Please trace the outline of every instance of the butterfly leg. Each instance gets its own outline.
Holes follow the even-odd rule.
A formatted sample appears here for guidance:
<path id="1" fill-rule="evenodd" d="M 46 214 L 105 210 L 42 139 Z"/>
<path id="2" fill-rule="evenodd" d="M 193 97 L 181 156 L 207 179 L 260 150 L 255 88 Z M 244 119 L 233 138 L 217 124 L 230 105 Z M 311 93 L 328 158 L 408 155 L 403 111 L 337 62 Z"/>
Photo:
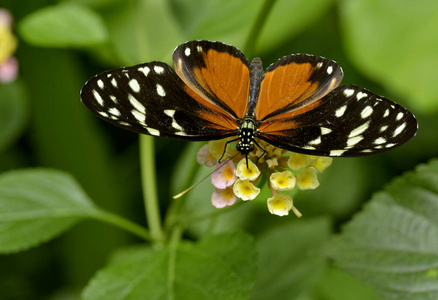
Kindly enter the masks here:
<path id="1" fill-rule="evenodd" d="M 224 156 L 226 152 L 228 145 L 229 144 L 236 141 L 240 139 L 240 137 L 237 138 L 232 140 L 227 141 L 225 145 L 224 150 L 222 155 L 218 161 L 218 163 L 220 163 Z"/>
<path id="2" fill-rule="evenodd" d="M 262 151 L 262 155 L 257 158 L 257 164 L 259 160 L 265 155 L 266 155 L 266 151 L 264 150 L 262 146 L 259 145 L 255 139 L 253 141 L 256 146 Z"/>

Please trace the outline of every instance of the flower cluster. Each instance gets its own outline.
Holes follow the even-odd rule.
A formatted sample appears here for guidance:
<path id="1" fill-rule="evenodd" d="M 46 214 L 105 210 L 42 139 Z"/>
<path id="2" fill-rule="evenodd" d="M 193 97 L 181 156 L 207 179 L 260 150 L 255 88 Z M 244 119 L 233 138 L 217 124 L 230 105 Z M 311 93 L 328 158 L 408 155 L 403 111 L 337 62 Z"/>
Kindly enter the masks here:
<path id="1" fill-rule="evenodd" d="M 262 174 L 269 178 L 268 183 L 272 196 L 267 201 L 268 210 L 273 214 L 281 216 L 288 215 L 291 209 L 297 217 L 301 217 L 301 213 L 294 207 L 292 197 L 283 191 L 289 191 L 297 187 L 301 190 L 314 189 L 319 186 L 317 174 L 323 172 L 332 162 L 331 157 L 321 157 L 301 154 L 287 151 L 273 146 L 261 140 L 256 140 L 266 153 L 262 157 L 263 151 L 257 147 L 248 155 L 248 161 L 239 154 L 235 147 L 235 142 L 229 143 L 225 151 L 226 144 L 230 139 L 211 141 L 199 150 L 197 156 L 198 163 L 208 166 L 216 166 L 216 171 L 212 173 L 211 180 L 216 189 L 212 196 L 212 204 L 218 208 L 233 205 L 239 198 L 245 201 L 255 199 L 261 191 L 257 184 L 261 182 Z M 223 156 L 222 162 L 216 163 Z"/>
<path id="2" fill-rule="evenodd" d="M 17 45 L 17 41 L 16 37 L 12 34 L 12 26 L 13 20 L 11 15 L 8 10 L 0 8 L 0 82 L 6 83 L 14 81 L 16 79 L 18 72 L 18 63 L 15 57 L 13 57 L 13 54 L 16 49 Z"/>

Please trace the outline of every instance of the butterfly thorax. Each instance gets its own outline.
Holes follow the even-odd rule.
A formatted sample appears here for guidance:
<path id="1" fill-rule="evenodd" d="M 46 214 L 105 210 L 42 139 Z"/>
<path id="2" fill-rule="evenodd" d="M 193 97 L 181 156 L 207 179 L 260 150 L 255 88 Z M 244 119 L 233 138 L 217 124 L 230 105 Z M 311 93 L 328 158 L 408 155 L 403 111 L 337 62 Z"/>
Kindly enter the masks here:
<path id="1" fill-rule="evenodd" d="M 245 118 L 240 126 L 239 131 L 239 142 L 236 149 L 243 154 L 247 154 L 255 148 L 253 143 L 257 128 L 255 114 L 255 107 L 258 99 L 260 88 L 260 84 L 262 80 L 263 76 L 263 67 L 262 62 L 260 58 L 254 58 L 251 63 L 250 68 L 250 87 L 248 103 L 248 107 Z"/>

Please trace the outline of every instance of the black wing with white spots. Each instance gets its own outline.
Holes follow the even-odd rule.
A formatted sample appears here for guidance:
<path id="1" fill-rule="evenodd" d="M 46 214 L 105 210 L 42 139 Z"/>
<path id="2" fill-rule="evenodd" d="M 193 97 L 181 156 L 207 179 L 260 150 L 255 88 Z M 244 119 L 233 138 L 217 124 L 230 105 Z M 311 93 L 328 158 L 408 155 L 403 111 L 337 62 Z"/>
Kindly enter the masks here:
<path id="1" fill-rule="evenodd" d="M 271 132 L 258 132 L 259 137 L 278 147 L 301 153 L 325 156 L 362 156 L 389 150 L 402 144 L 414 136 L 417 130 L 417 123 L 415 118 L 408 110 L 384 97 L 377 95 L 365 89 L 352 85 L 344 85 L 335 89 L 320 100 L 320 104 L 315 108 L 294 118 L 296 125 L 293 129 Z"/>
<path id="2" fill-rule="evenodd" d="M 115 69 L 97 75 L 89 80 L 81 91 L 81 100 L 89 109 L 99 117 L 115 125 L 134 132 L 156 136 L 161 136 L 189 140 L 206 140 L 217 139 L 237 134 L 238 129 L 221 128 L 214 120 L 227 120 L 231 118 L 225 113 L 206 107 L 186 93 L 187 87 L 170 66 L 162 62 L 151 62 L 130 67 Z"/>

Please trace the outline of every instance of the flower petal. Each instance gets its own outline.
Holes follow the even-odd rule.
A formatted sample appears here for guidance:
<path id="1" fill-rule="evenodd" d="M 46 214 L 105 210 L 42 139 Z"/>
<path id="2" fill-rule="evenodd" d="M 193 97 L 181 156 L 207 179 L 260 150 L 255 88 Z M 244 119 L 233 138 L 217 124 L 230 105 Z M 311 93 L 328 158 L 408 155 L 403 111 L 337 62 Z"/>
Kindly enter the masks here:
<path id="1" fill-rule="evenodd" d="M 212 198 L 211 200 L 213 205 L 217 208 L 221 208 L 232 205 L 236 202 L 237 198 L 234 194 L 232 188 L 229 188 L 225 189 L 216 189 L 216 191 L 212 194 Z"/>
<path id="2" fill-rule="evenodd" d="M 260 192 L 260 189 L 254 186 L 249 180 L 245 180 L 237 179 L 233 187 L 234 194 L 238 197 L 245 201 L 247 200 L 251 200 L 255 199 Z"/>
<path id="3" fill-rule="evenodd" d="M 291 190 L 295 187 L 296 179 L 295 175 L 292 172 L 288 171 L 284 171 L 282 172 L 272 173 L 270 177 L 270 179 L 271 187 L 275 189 L 280 191 Z"/>
<path id="4" fill-rule="evenodd" d="M 314 189 L 318 187 L 319 186 L 319 182 L 315 171 L 313 168 L 306 168 L 298 175 L 297 180 L 297 185 L 300 190 Z"/>
<path id="5" fill-rule="evenodd" d="M 293 206 L 293 201 L 292 199 L 289 195 L 285 194 L 279 193 L 277 194 L 276 194 L 272 197 L 268 199 L 267 203 L 268 209 L 272 215 L 273 214 L 280 216 L 284 216 L 288 215 Z"/>
<path id="6" fill-rule="evenodd" d="M 260 171 L 256 165 L 249 159 L 248 160 L 248 167 L 246 162 L 247 162 L 246 158 L 242 158 L 244 159 L 240 160 L 237 166 L 237 171 L 236 173 L 239 178 L 243 180 L 247 180 L 252 181 L 258 178 L 260 174 Z"/>
<path id="7" fill-rule="evenodd" d="M 211 174 L 211 179 L 212 183 L 216 188 L 220 189 L 224 189 L 227 187 L 232 185 L 236 180 L 236 170 L 232 161 L 228 160 L 227 162 L 223 162 L 217 165 L 216 167 L 216 171 Z"/>

